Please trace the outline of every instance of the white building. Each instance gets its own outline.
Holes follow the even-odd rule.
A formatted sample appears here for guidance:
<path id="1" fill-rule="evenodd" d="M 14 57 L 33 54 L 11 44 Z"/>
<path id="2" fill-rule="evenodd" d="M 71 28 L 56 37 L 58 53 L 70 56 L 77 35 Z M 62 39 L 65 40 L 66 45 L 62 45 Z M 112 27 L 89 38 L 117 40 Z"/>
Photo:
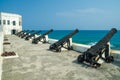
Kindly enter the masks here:
<path id="1" fill-rule="evenodd" d="M 2 30 L 4 35 L 8 35 L 15 34 L 17 32 L 22 30 L 22 16 L 17 14 L 8 13 L 0 12 L 0 27 L 1 31 L 0 29 L 1 32 Z"/>

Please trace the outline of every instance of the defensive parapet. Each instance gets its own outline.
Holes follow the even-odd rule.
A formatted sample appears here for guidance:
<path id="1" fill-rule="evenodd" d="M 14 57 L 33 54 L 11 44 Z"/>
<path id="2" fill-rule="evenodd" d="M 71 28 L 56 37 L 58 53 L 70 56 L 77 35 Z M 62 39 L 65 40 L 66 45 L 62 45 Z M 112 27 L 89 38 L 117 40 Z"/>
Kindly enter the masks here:
<path id="1" fill-rule="evenodd" d="M 79 55 L 77 59 L 79 63 L 80 62 L 81 63 L 85 61 L 85 62 L 89 63 L 92 67 L 96 67 L 96 68 L 100 66 L 102 64 L 100 63 L 99 62 L 100 58 L 101 59 L 108 63 L 115 61 L 114 60 L 113 56 L 110 55 L 110 50 L 109 52 L 110 48 L 109 42 L 112 37 L 117 31 L 115 28 L 112 28 L 105 37 L 104 37 L 95 45 L 90 48 L 81 55 Z"/>
<path id="2" fill-rule="evenodd" d="M 66 36 L 62 38 L 58 41 L 50 45 L 49 49 L 52 50 L 56 50 L 54 51 L 60 52 L 62 47 L 66 44 L 67 44 L 67 48 L 68 50 L 72 49 L 72 41 L 70 40 L 72 36 L 76 34 L 76 33 L 80 31 L 77 29 L 75 30 L 74 31 L 70 33 Z"/>
<path id="3" fill-rule="evenodd" d="M 41 30 L 38 31 L 33 33 L 34 34 L 29 35 L 24 39 L 27 40 L 28 40 L 33 37 L 35 38 L 35 35 L 41 32 Z"/>
<path id="4" fill-rule="evenodd" d="M 48 36 L 46 36 L 54 30 L 52 29 L 48 31 L 43 34 L 42 34 L 38 37 L 33 39 L 32 42 L 33 44 L 37 44 L 39 41 L 43 40 L 44 43 L 48 42 Z"/>

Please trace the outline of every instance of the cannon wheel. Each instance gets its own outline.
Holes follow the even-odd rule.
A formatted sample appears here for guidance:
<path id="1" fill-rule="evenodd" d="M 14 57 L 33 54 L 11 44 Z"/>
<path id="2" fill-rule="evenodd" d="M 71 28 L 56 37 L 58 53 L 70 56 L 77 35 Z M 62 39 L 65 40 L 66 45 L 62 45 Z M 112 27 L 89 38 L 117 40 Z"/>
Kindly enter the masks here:
<path id="1" fill-rule="evenodd" d="M 113 56 L 110 56 L 108 57 L 104 60 L 108 63 L 115 61 L 114 60 Z"/>
<path id="2" fill-rule="evenodd" d="M 61 52 L 61 48 L 59 48 L 55 50 L 57 51 L 55 52 Z"/>
<path id="3" fill-rule="evenodd" d="M 77 59 L 78 62 L 82 63 L 84 60 L 84 56 L 83 55 L 79 55 Z"/>
<path id="4" fill-rule="evenodd" d="M 92 58 L 91 64 L 90 62 L 91 67 L 96 68 L 101 66 L 101 64 L 97 63 L 98 59 L 98 57 L 92 57 L 91 60 Z"/>

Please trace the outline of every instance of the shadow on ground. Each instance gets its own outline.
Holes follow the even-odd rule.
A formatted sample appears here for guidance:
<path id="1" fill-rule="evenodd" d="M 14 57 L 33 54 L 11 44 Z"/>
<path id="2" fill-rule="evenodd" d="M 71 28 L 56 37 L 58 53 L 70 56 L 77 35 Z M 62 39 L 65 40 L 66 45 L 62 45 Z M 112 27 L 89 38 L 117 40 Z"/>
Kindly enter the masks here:
<path id="1" fill-rule="evenodd" d="M 75 60 L 71 63 L 74 63 L 80 65 L 82 67 L 87 68 L 91 67 L 89 64 L 85 63 L 80 63 L 76 60 Z"/>

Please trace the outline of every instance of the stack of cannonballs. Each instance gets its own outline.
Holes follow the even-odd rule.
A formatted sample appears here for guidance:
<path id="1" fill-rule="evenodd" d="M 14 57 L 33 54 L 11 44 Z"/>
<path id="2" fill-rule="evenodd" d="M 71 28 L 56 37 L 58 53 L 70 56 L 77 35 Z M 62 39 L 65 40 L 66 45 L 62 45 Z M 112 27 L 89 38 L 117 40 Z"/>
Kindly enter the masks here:
<path id="1" fill-rule="evenodd" d="M 12 56 L 16 55 L 15 52 L 5 52 L 0 56 Z"/>

